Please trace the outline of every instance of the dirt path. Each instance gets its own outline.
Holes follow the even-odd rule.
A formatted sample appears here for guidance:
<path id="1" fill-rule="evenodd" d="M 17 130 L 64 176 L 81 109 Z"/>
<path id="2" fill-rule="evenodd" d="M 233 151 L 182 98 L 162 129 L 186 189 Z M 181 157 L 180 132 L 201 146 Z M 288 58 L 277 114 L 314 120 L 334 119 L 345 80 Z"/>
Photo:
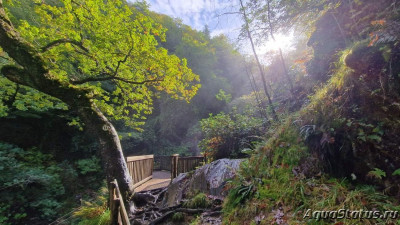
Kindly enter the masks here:
<path id="1" fill-rule="evenodd" d="M 171 180 L 170 176 L 172 172 L 168 171 L 153 171 L 152 179 L 151 179 L 138 187 L 134 190 L 137 192 L 150 190 L 164 187 L 168 186 Z"/>

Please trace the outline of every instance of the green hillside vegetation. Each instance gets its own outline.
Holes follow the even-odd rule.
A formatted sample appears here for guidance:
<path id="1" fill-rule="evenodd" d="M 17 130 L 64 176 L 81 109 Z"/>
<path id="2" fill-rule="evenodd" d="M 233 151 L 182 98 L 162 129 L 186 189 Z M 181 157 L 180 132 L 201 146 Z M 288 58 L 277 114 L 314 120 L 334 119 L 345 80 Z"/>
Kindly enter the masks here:
<path id="1" fill-rule="evenodd" d="M 267 143 L 258 149 L 242 167 L 239 177 L 231 185 L 232 190 L 224 206 L 224 220 L 226 224 L 373 224 L 389 224 L 398 220 L 394 218 L 380 219 L 331 219 L 320 214 L 320 218 L 314 218 L 306 209 L 325 211 L 336 211 L 340 209 L 359 210 L 378 210 L 382 212 L 386 210 L 399 211 L 398 199 L 399 191 L 399 160 L 397 156 L 398 144 L 395 137 L 399 130 L 399 92 L 397 79 L 399 72 L 393 65 L 398 56 L 398 35 L 391 24 L 398 20 L 398 9 L 389 4 L 377 6 L 373 3 L 359 2 L 341 2 L 336 8 L 325 10 L 315 23 L 316 27 L 307 43 L 313 47 L 314 55 L 307 67 L 308 74 L 324 81 L 309 96 L 309 102 L 297 112 L 291 113 L 270 129 Z M 344 14 L 337 14 L 344 36 L 325 38 L 331 29 L 326 24 L 335 22 L 331 16 L 332 11 L 338 11 Z M 326 59 L 325 65 L 329 65 L 329 70 L 319 71 L 321 59 Z M 363 22 L 357 25 L 351 24 L 354 20 Z M 357 7 L 360 11 L 354 16 L 355 9 L 350 7 Z"/>

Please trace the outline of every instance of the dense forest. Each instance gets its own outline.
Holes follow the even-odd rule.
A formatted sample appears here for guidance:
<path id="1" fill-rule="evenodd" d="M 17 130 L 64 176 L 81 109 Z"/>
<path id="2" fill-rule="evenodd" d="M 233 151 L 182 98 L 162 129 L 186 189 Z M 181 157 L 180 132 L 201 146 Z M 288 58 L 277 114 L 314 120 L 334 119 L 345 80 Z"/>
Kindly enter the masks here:
<path id="1" fill-rule="evenodd" d="M 207 25 L 200 31 L 184 24 L 181 19 L 151 11 L 145 1 L 105 0 L 0 0 L 0 224 L 110 224 L 109 192 L 110 182 L 116 178 L 127 208 L 134 211 L 133 205 L 143 201 L 142 195 L 135 191 L 124 157 L 154 154 L 158 156 L 204 156 L 208 164 L 227 158 L 241 160 L 240 167 L 233 178 L 223 183 L 226 194 L 222 200 L 209 193 L 193 193 L 183 205 L 188 209 L 172 213 L 170 218 L 164 215 L 167 224 L 398 224 L 400 207 L 400 140 L 400 6 L 395 0 L 368 1 L 364 0 L 240 0 L 232 2 L 237 10 L 221 12 L 221 16 L 234 14 L 243 21 L 236 43 L 223 34 L 215 36 Z M 334 212 L 340 209 L 389 212 L 386 216 L 361 216 L 361 213 L 347 217 L 317 215 L 308 210 Z M 194 208 L 206 208 L 219 200 L 220 223 L 205 223 Z M 278 47 L 265 53 L 259 49 L 267 43 L 279 43 L 279 36 L 294 33 L 291 49 Z"/>

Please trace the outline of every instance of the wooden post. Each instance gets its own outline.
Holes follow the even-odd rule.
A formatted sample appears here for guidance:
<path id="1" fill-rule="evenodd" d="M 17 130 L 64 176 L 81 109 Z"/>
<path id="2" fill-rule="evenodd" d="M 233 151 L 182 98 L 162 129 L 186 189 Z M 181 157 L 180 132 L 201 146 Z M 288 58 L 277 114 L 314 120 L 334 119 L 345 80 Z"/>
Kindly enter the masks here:
<path id="1" fill-rule="evenodd" d="M 173 154 L 171 158 L 171 182 L 176 176 L 177 178 L 178 172 L 178 164 L 179 154 Z"/>
<path id="2" fill-rule="evenodd" d="M 116 180 L 115 180 L 111 182 L 110 197 L 110 213 L 111 219 L 110 224 L 113 225 L 130 225 L 130 222 L 125 207 L 122 197 L 119 190 L 118 184 Z"/>
<path id="3" fill-rule="evenodd" d="M 118 223 L 118 205 L 119 201 L 115 201 L 115 183 L 113 182 L 111 182 L 111 189 L 109 190 L 110 192 L 110 215 L 111 219 L 110 224 L 113 225 L 117 225 Z"/>

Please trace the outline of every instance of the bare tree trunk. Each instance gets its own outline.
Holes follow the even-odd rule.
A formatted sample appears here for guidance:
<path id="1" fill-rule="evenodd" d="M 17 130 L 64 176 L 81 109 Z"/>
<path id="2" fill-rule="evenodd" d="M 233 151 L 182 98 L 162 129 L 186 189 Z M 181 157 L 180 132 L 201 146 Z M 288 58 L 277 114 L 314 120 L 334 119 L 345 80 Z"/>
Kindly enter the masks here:
<path id="1" fill-rule="evenodd" d="M 15 83 L 27 86 L 57 98 L 66 103 L 72 109 L 77 111 L 80 117 L 85 124 L 85 128 L 90 130 L 98 137 L 100 145 L 100 150 L 106 172 L 107 180 L 109 182 L 116 178 L 125 201 L 134 193 L 133 184 L 127 168 L 125 160 L 117 133 L 113 126 L 102 113 L 98 110 L 90 96 L 92 96 L 90 90 L 71 85 L 70 83 L 56 79 L 51 73 L 46 65 L 45 61 L 37 50 L 29 43 L 22 39 L 8 18 L 4 10 L 2 0 L 0 0 L 0 45 L 3 49 L 18 65 L 9 65 L 1 67 L 1 73 L 7 78 Z"/>
<path id="2" fill-rule="evenodd" d="M 240 0 L 241 7 L 243 18 L 245 22 L 245 26 L 247 34 L 251 44 L 253 53 L 255 57 L 261 76 L 263 83 L 263 85 L 264 91 L 267 97 L 269 105 L 270 106 L 272 115 L 274 120 L 278 120 L 277 114 L 276 113 L 270 96 L 267 88 L 264 71 L 260 62 L 257 54 L 255 48 L 252 36 L 250 30 L 247 15 L 245 9 L 243 5 L 242 0 Z"/>
<path id="3" fill-rule="evenodd" d="M 294 96 L 294 90 L 292 81 L 290 77 L 286 66 L 285 61 L 283 57 L 282 49 L 279 47 L 280 58 L 282 66 L 283 67 L 284 73 L 290 86 L 290 91 L 293 98 Z M 268 10 L 268 23 L 270 27 L 270 34 L 273 41 L 276 42 L 276 40 L 274 36 L 273 28 L 270 15 L 271 14 L 270 7 L 270 2 L 271 1 L 267 0 Z"/>
<path id="4" fill-rule="evenodd" d="M 255 95 L 256 99 L 259 109 L 260 116 L 265 118 L 268 122 L 268 116 L 266 110 L 265 112 L 266 108 L 264 105 L 264 102 L 260 99 L 259 94 L 259 90 L 254 78 L 252 71 L 248 72 L 247 62 L 244 61 L 246 73 L 249 79 L 251 87 Z M 251 68 L 250 69 L 251 71 Z"/>

